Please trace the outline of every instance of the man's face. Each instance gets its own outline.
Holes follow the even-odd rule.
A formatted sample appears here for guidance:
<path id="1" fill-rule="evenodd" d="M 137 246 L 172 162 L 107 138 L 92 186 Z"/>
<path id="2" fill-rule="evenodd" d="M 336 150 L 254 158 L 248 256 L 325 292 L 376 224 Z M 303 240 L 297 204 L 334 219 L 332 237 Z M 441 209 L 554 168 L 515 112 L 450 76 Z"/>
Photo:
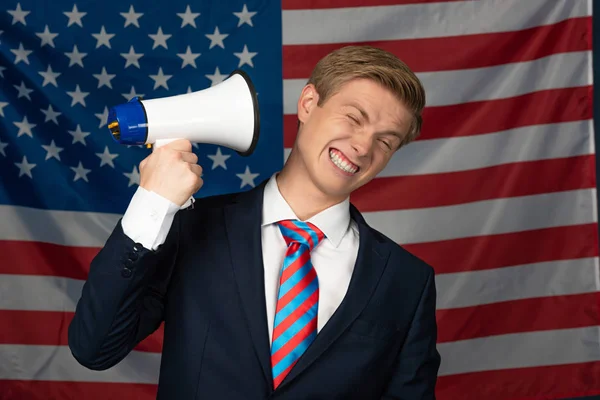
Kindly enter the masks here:
<path id="1" fill-rule="evenodd" d="M 298 102 L 298 116 L 303 125 L 299 133 L 296 144 L 299 157 L 312 181 L 320 191 L 329 196 L 343 199 L 353 191 L 367 183 L 382 171 L 408 132 L 412 116 L 408 110 L 389 90 L 370 80 L 361 79 L 348 82 L 334 95 L 329 98 L 321 107 L 317 106 L 318 95 L 311 84 L 305 87 Z"/>

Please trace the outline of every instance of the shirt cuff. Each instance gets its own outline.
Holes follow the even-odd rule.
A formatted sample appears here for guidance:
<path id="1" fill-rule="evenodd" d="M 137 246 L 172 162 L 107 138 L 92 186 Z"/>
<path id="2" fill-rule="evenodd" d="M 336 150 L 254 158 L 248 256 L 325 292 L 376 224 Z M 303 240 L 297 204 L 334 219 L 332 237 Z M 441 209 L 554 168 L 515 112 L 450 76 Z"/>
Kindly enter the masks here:
<path id="1" fill-rule="evenodd" d="M 132 240 L 143 245 L 146 249 L 155 250 L 165 241 L 173 222 L 174 216 L 180 208 L 176 204 L 152 191 L 148 191 L 139 185 L 122 219 L 122 224 L 123 232 Z"/>

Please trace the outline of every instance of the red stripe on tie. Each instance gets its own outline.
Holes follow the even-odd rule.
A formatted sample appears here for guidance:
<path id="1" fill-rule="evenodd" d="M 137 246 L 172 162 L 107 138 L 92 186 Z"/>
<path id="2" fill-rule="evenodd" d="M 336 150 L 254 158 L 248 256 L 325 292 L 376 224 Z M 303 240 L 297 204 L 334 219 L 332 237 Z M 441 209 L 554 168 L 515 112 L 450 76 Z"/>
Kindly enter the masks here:
<path id="1" fill-rule="evenodd" d="M 276 365 L 293 350 L 307 337 L 309 336 L 311 332 L 316 331 L 317 325 L 317 317 L 315 316 L 299 331 L 290 339 L 276 352 L 272 356 L 272 365 L 275 366 Z"/>
<path id="2" fill-rule="evenodd" d="M 276 311 L 278 313 L 296 296 L 313 281 L 316 277 L 316 272 L 314 268 L 310 268 L 306 275 L 298 282 L 283 296 L 277 300 L 277 304 Z"/>
<path id="3" fill-rule="evenodd" d="M 274 379 L 274 387 L 277 388 L 291 370 L 294 367 L 298 360 L 296 360 L 286 369 L 280 374 L 276 377 Z"/>
<path id="4" fill-rule="evenodd" d="M 289 265 L 286 269 L 282 271 L 282 275 L 280 279 L 281 284 L 285 283 L 289 278 L 303 266 L 310 261 L 310 254 L 303 250 L 296 260 Z M 290 246 L 288 253 L 286 256 L 286 258 L 296 252 L 299 246 L 298 244 L 293 244 L 295 245 Z"/>
<path id="5" fill-rule="evenodd" d="M 312 237 L 307 231 L 299 227 L 293 223 L 288 224 L 290 225 L 286 225 L 286 227 L 295 232 L 305 239 L 306 243 L 310 246 L 310 249 L 313 249 L 315 247 L 315 243 L 313 242 Z M 313 225 L 308 223 L 306 224 L 316 232 Z"/>
<path id="6" fill-rule="evenodd" d="M 273 342 L 278 339 L 281 334 L 282 334 L 292 325 L 314 305 L 318 302 L 319 296 L 319 292 L 317 289 L 313 294 L 306 299 L 299 307 L 290 314 L 274 328 L 273 335 Z"/>

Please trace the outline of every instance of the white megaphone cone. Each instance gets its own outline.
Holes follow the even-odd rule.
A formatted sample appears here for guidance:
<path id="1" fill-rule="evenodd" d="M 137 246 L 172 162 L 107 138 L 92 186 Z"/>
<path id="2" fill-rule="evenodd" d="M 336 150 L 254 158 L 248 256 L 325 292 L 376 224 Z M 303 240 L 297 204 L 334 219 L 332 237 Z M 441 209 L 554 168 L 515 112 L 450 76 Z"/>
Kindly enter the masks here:
<path id="1" fill-rule="evenodd" d="M 260 115 L 256 91 L 250 78 L 243 70 L 235 70 L 225 81 L 201 91 L 161 98 L 145 100 L 135 97 L 128 102 L 111 108 L 108 117 L 108 127 L 116 143 L 131 145 L 152 145 L 157 148 L 169 142 L 179 139 L 187 139 L 194 143 L 203 143 L 219 145 L 232 149 L 242 156 L 247 156 L 253 153 L 258 142 L 260 127 Z M 194 199 L 190 199 L 182 208 L 186 208 Z"/>

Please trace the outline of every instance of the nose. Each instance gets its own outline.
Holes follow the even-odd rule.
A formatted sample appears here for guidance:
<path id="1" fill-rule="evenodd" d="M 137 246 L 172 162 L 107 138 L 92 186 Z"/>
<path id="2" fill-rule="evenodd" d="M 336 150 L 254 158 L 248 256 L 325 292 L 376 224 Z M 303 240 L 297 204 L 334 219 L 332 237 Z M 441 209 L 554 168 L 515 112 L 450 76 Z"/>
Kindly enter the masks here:
<path id="1" fill-rule="evenodd" d="M 357 134 L 353 136 L 351 143 L 351 147 L 357 156 L 362 157 L 368 155 L 371 147 L 371 140 L 368 134 Z"/>

